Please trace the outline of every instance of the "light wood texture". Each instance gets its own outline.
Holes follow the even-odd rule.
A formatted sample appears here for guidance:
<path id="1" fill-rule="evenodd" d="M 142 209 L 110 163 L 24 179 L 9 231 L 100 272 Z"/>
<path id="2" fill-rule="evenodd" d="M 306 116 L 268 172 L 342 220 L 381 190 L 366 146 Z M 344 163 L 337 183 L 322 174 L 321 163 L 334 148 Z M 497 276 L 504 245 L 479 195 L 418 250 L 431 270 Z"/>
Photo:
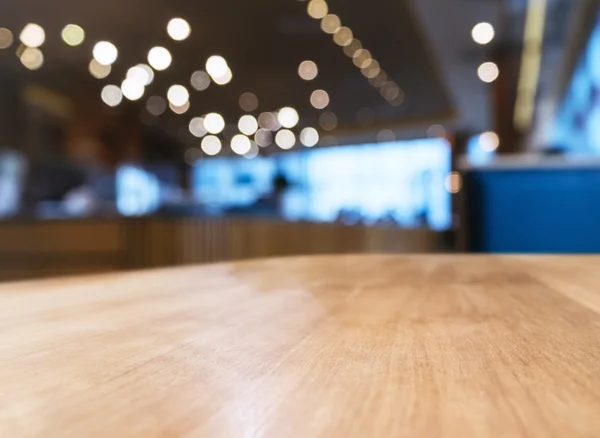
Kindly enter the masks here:
<path id="1" fill-rule="evenodd" d="M 287 258 L 8 284 L 0 287 L 0 437 L 124 437 L 274 437 L 279 438 L 458 437 L 600 437 L 600 257 L 418 256 L 380 256 Z"/>

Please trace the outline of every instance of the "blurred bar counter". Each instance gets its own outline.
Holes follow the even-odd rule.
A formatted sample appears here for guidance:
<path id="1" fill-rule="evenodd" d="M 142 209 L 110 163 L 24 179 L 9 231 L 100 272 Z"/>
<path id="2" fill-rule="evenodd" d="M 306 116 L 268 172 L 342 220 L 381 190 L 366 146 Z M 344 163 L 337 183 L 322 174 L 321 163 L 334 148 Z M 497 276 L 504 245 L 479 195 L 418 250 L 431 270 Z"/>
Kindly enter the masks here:
<path id="1" fill-rule="evenodd" d="M 356 253 L 412 253 L 440 251 L 441 233 L 425 229 L 404 229 L 396 227 L 371 227 L 330 223 L 290 222 L 260 218 L 184 218 L 186 219 L 151 217 L 77 220 L 15 221 L 0 222 L 0 281 L 67 275 L 227 261 L 252 258 L 294 255 Z"/>

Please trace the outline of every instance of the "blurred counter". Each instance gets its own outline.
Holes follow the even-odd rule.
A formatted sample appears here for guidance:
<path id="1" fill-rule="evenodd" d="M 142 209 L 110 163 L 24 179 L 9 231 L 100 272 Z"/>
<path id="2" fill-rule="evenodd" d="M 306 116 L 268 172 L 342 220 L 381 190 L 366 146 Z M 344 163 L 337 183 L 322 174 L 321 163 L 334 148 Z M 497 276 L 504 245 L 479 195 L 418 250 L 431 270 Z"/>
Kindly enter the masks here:
<path id="1" fill-rule="evenodd" d="M 405 229 L 394 227 L 371 227 L 324 223 L 291 222 L 253 218 L 190 218 L 186 219 L 146 217 L 134 219 L 122 218 L 94 220 L 9 221 L 0 223 L 0 281 L 50 276 L 157 267 L 264 257 L 309 254 L 429 252 L 439 250 L 440 233 L 425 229 Z"/>

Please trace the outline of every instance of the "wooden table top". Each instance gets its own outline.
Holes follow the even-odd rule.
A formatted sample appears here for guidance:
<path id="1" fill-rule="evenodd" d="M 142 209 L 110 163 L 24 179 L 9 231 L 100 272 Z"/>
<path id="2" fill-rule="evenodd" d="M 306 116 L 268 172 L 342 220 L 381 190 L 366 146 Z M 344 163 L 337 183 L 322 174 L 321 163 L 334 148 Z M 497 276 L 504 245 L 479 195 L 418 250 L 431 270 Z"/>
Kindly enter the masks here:
<path id="1" fill-rule="evenodd" d="M 121 437 L 275 437 L 279 438 L 340 437 L 600 437 L 600 257 L 416 256 L 338 256 L 282 259 L 7 284 L 0 287 L 0 437 Z"/>

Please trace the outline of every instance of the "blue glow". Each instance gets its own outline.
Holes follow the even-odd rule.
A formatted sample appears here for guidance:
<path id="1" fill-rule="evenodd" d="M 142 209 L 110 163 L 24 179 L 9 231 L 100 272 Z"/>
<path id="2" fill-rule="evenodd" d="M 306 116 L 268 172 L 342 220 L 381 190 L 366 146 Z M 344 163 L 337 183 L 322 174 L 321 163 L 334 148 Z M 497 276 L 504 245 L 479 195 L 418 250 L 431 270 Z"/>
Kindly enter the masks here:
<path id="1" fill-rule="evenodd" d="M 159 207 L 160 199 L 160 187 L 158 179 L 153 175 L 138 167 L 128 165 L 120 167 L 117 171 L 116 179 L 117 197 L 117 208 L 120 213 L 127 216 L 135 216 L 147 214 L 154 211 Z"/>

